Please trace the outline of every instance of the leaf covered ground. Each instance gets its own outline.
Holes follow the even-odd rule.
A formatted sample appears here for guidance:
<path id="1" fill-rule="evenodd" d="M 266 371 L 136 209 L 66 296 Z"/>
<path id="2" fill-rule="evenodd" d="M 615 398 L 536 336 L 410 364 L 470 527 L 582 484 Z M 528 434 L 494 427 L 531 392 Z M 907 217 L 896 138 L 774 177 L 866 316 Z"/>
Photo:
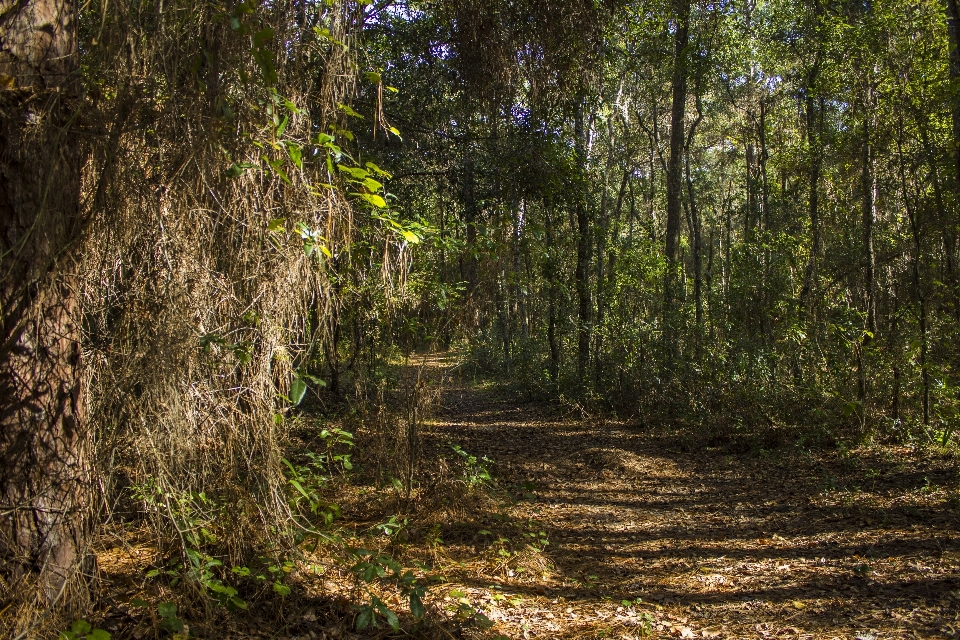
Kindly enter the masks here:
<path id="1" fill-rule="evenodd" d="M 710 447 L 693 433 L 584 416 L 555 404 L 523 401 L 500 389 L 454 378 L 442 394 L 439 409 L 422 434 L 424 465 L 436 465 L 410 500 L 398 488 L 348 483 L 337 488 L 343 511 L 338 530 L 361 545 L 389 555 L 430 586 L 424 599 L 428 616 L 419 623 L 402 613 L 400 633 L 386 625 L 355 631 L 356 605 L 373 593 L 398 614 L 409 608 L 397 593 L 351 581 L 348 567 L 317 550 L 295 577 L 292 597 L 229 619 L 217 628 L 233 637 L 297 638 L 410 637 L 439 638 L 724 638 L 871 639 L 960 637 L 960 495 L 957 458 L 951 453 L 919 447 L 879 445 L 837 452 L 793 446 L 733 454 L 730 446 Z M 105 572 L 130 573 L 129 549 L 106 555 Z M 398 528 L 376 528 L 393 516 Z M 212 629 L 195 626 L 196 635 L 209 635 Z"/>

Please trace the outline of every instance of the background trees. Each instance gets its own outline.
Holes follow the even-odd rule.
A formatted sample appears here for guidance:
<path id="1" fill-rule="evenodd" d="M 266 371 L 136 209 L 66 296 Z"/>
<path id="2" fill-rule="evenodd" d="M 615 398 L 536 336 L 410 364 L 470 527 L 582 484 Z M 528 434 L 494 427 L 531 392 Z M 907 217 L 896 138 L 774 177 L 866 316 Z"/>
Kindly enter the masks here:
<path id="1" fill-rule="evenodd" d="M 497 28 L 497 72 L 477 87 L 475 74 L 491 74 L 464 49 L 462 30 L 482 7 L 452 9 L 409 3 L 371 30 L 369 55 L 401 91 L 386 104 L 387 116 L 424 124 L 387 151 L 402 178 L 393 185 L 403 203 L 416 203 L 418 215 L 435 226 L 442 210 L 445 232 L 463 243 L 438 255 L 447 264 L 469 265 L 460 278 L 468 284 L 455 310 L 479 359 L 519 379 L 637 409 L 647 399 L 680 403 L 675 410 L 715 416 L 756 404 L 775 422 L 796 423 L 801 405 L 832 416 L 837 428 L 885 432 L 932 428 L 941 433 L 952 429 L 952 327 L 956 252 L 951 150 L 952 103 L 947 15 L 938 3 L 815 3 L 627 3 L 606 7 L 578 28 L 547 39 L 527 23 L 552 31 L 530 7 Z M 417 171 L 425 147 L 444 164 Z M 582 46 L 560 49 L 565 64 L 555 67 L 555 43 L 577 41 Z"/>

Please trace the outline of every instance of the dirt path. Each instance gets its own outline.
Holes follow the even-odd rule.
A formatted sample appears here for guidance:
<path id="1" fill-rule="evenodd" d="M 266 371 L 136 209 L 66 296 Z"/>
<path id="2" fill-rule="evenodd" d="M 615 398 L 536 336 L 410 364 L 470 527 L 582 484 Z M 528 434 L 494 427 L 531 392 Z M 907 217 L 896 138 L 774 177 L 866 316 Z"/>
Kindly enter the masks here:
<path id="1" fill-rule="evenodd" d="M 454 443 L 470 454 L 488 457 L 490 471 L 502 492 L 498 505 L 444 526 L 442 534 L 451 563 L 444 569 L 448 583 L 440 587 L 448 611 L 460 607 L 462 619 L 479 610 L 495 624 L 486 631 L 466 625 L 464 635 L 475 637 L 537 638 L 840 638 L 859 639 L 960 637 L 960 538 L 956 463 L 953 459 L 904 447 L 863 449 L 829 457 L 795 448 L 770 454 L 735 455 L 693 444 L 693 438 L 631 425 L 571 417 L 550 404 L 522 402 L 494 390 L 462 384 L 448 390 L 427 439 L 437 447 Z"/>

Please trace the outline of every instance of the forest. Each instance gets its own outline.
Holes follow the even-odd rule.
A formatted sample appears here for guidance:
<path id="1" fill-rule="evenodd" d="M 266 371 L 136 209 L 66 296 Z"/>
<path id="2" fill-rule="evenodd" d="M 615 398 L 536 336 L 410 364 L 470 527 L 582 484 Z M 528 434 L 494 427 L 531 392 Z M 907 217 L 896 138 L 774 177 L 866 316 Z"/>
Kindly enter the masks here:
<path id="1" fill-rule="evenodd" d="M 865 640 L 960 637 L 960 2 L 938 0 L 0 0 L 0 635 L 14 639 L 233 638 L 303 640 L 351 638 L 506 639 L 776 638 Z"/>

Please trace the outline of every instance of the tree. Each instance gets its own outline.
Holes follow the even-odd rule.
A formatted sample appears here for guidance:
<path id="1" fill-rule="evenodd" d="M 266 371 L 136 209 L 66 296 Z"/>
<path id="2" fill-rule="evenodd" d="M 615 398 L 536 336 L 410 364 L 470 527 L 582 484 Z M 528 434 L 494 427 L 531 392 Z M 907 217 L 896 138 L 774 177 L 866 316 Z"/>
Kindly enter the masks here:
<path id="1" fill-rule="evenodd" d="M 81 377 L 77 294 L 72 276 L 71 249 L 82 227 L 79 208 L 81 157 L 71 126 L 76 112 L 78 59 L 75 4 L 64 0 L 26 0 L 7 9 L 0 18 L 0 83 L 5 89 L 0 96 L 0 323 L 0 480 L 3 504 L 0 513 L 0 562 L 13 580 L 38 580 L 50 604 L 77 588 L 75 579 L 87 553 L 91 485 L 89 436 L 84 419 Z"/>

